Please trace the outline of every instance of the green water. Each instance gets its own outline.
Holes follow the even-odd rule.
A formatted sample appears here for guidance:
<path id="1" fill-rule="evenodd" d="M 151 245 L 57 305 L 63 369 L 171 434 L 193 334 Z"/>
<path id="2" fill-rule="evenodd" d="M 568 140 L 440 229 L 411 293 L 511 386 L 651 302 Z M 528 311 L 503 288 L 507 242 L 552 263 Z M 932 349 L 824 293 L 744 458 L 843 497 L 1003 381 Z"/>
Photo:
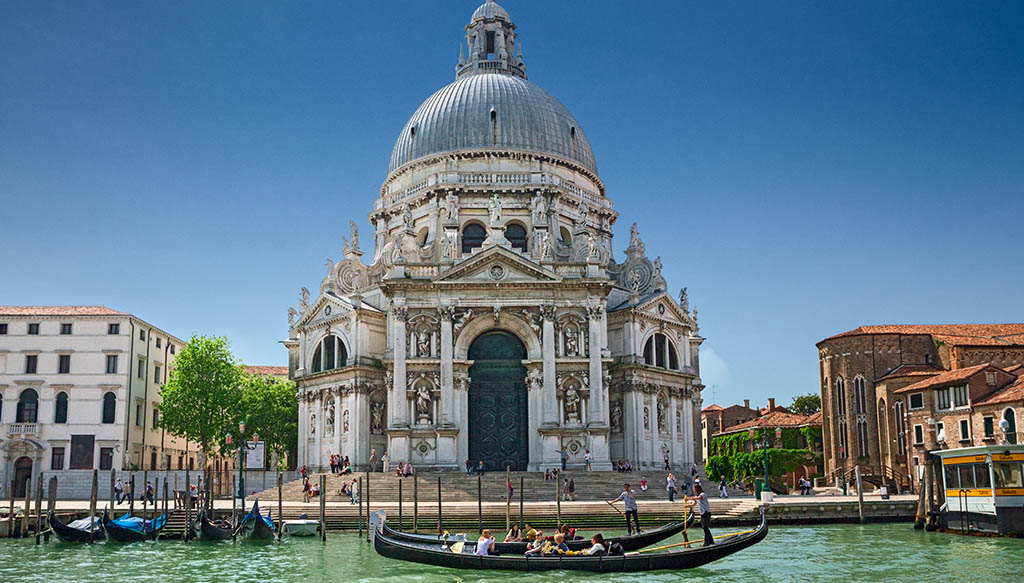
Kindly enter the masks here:
<path id="1" fill-rule="evenodd" d="M 124 545 L 108 543 L 91 546 L 51 543 L 36 548 L 30 541 L 0 539 L 0 581 L 35 581 L 120 582 L 153 581 L 178 583 L 216 581 L 305 582 L 336 581 L 451 582 L 506 581 L 511 577 L 531 583 L 550 581 L 711 581 L 731 583 L 773 581 L 845 581 L 908 581 L 1003 582 L 1020 580 L 1024 557 L 1024 540 L 968 537 L 914 531 L 909 524 L 887 525 L 834 525 L 774 528 L 762 543 L 702 568 L 681 572 L 600 575 L 576 572 L 526 573 L 455 571 L 385 559 L 376 555 L 371 546 L 353 534 L 331 534 L 326 544 L 313 539 L 287 539 L 279 544 L 149 542 Z"/>

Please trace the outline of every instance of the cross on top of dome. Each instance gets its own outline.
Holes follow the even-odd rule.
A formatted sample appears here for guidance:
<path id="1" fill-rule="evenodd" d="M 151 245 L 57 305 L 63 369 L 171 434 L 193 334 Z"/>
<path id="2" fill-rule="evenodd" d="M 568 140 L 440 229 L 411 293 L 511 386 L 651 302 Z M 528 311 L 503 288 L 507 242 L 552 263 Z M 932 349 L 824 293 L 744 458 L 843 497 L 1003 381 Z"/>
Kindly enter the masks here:
<path id="1" fill-rule="evenodd" d="M 475 10 L 466 29 L 466 43 L 460 42 L 459 63 L 456 68 L 457 78 L 474 73 L 495 73 L 512 75 L 526 79 L 526 69 L 522 56 L 522 41 L 516 42 L 515 24 L 511 20 L 507 11 L 493 0 L 488 0 Z"/>

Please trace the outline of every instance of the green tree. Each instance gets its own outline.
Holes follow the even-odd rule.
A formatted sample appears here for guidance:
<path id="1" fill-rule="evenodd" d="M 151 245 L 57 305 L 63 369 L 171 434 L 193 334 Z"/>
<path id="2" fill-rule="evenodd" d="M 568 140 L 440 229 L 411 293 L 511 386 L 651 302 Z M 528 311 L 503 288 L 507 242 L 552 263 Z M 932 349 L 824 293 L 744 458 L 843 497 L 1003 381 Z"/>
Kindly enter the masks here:
<path id="1" fill-rule="evenodd" d="M 256 374 L 243 376 L 241 387 L 241 399 L 235 411 L 235 420 L 245 422 L 247 435 L 242 437 L 247 439 L 253 434 L 257 434 L 269 450 L 277 454 L 280 465 L 286 453 L 297 451 L 298 427 L 298 403 L 294 383 L 269 375 Z"/>
<path id="2" fill-rule="evenodd" d="M 816 393 L 801 395 L 794 397 L 789 409 L 794 413 L 802 415 L 810 415 L 816 413 L 821 410 L 821 402 L 820 395 Z"/>
<path id="3" fill-rule="evenodd" d="M 188 342 L 178 353 L 171 368 L 169 380 L 161 390 L 160 425 L 172 434 L 198 443 L 200 447 L 200 464 L 204 466 L 206 457 L 214 455 L 225 448 L 226 435 L 237 431 L 235 423 L 237 408 L 242 398 L 241 384 L 243 375 L 240 367 L 231 352 L 226 338 L 193 335 Z"/>

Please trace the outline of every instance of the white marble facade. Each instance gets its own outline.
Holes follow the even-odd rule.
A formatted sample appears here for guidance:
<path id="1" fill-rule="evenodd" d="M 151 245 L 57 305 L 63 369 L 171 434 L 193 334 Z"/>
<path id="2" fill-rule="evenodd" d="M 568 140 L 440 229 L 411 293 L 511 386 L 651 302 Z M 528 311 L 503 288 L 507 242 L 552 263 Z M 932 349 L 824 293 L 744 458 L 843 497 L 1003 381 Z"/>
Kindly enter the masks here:
<path id="1" fill-rule="evenodd" d="M 499 462 L 531 471 L 558 465 L 563 446 L 572 466 L 582 466 L 585 449 L 593 453 L 594 469 L 609 469 L 615 460 L 628 458 L 641 468 L 661 467 L 666 454 L 677 468 L 698 459 L 696 431 L 701 405 L 696 312 L 690 313 L 684 289 L 678 302 L 667 291 L 659 259 L 649 260 L 634 223 L 625 260 L 617 263 L 611 251 L 612 227 L 617 217 L 596 170 L 589 144 L 575 119 L 554 97 L 528 81 L 514 25 L 502 7 L 489 0 L 472 15 L 454 82 L 424 102 L 403 129 L 392 154 L 389 172 L 369 217 L 375 228 L 372 259 L 365 263 L 355 223 L 338 262 L 327 259 L 327 272 L 315 297 L 303 287 L 299 309 L 289 308 L 289 367 L 300 397 L 299 463 L 315 468 L 326 466 L 330 453 L 346 454 L 357 467 L 364 467 L 372 451 L 422 467 L 458 468 L 475 453 L 495 470 L 488 438 L 475 423 L 490 423 L 505 435 L 502 448 L 522 453 L 522 463 Z M 518 338 L 524 356 L 511 372 L 502 372 L 516 398 L 491 405 L 481 404 L 479 360 L 492 358 L 484 354 L 469 358 L 474 341 L 498 329 Z"/>

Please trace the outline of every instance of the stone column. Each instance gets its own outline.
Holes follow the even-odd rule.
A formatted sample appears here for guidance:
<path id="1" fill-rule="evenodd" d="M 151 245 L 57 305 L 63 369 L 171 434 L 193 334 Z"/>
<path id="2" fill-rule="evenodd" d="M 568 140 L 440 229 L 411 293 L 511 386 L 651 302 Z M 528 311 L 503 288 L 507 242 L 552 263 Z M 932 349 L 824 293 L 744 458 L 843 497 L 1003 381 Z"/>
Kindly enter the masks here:
<path id="1" fill-rule="evenodd" d="M 603 309 L 599 306 L 592 306 L 587 309 L 588 316 L 589 342 L 589 367 L 590 391 L 588 413 L 589 423 L 607 425 L 604 404 L 606 400 L 604 391 L 601 356 L 601 328 Z"/>
<path id="2" fill-rule="evenodd" d="M 314 468 L 320 469 L 321 465 L 321 461 L 322 453 L 321 446 L 324 424 L 323 419 L 324 413 L 322 389 L 318 389 L 313 405 L 316 414 L 314 448 L 314 455 L 310 456 Z"/>
<path id="3" fill-rule="evenodd" d="M 540 310 L 543 320 L 542 339 L 543 361 L 543 386 L 542 390 L 543 416 L 543 424 L 548 425 L 557 425 L 558 408 L 556 394 L 555 345 L 554 321 L 555 317 L 555 305 L 547 304 L 541 306 Z"/>
<path id="4" fill-rule="evenodd" d="M 335 410 L 334 432 L 333 439 L 333 453 L 337 454 L 342 452 L 342 438 L 344 401 L 341 395 L 340 387 L 336 387 L 331 389 L 330 401 L 334 404 Z"/>
<path id="5" fill-rule="evenodd" d="M 300 468 L 304 465 L 307 465 L 308 457 L 307 448 L 308 450 L 308 420 L 309 416 L 308 403 L 304 392 L 300 392 L 298 397 L 299 405 L 298 440 L 298 454 L 297 467 Z"/>
<path id="6" fill-rule="evenodd" d="M 670 425 L 671 442 L 669 447 L 670 451 L 670 462 L 676 464 L 680 464 L 680 450 L 678 438 L 680 432 L 683 428 L 682 423 L 678 432 L 676 425 L 676 415 L 679 410 L 681 396 L 669 396 L 669 412 L 667 421 Z"/>
<path id="7" fill-rule="evenodd" d="M 691 353 L 690 334 L 688 331 L 683 338 L 683 353 L 684 365 L 688 367 L 692 366 Z"/>
<path id="8" fill-rule="evenodd" d="M 694 432 L 694 420 L 692 394 L 689 389 L 683 393 L 682 414 L 683 446 L 683 458 L 681 461 L 687 465 L 694 462 L 694 443 L 695 439 Z"/>
<path id="9" fill-rule="evenodd" d="M 393 351 L 393 389 L 391 397 L 391 425 L 405 427 L 409 426 L 406 392 L 407 375 L 406 370 L 406 351 L 407 339 L 406 322 L 408 315 L 408 309 L 404 306 L 395 306 L 392 311 L 394 320 Z"/>
<path id="10" fill-rule="evenodd" d="M 440 335 L 440 347 L 439 351 L 440 361 L 440 425 L 448 426 L 453 424 L 454 399 L 453 378 L 453 328 L 454 306 L 442 306 L 438 309 L 441 322 Z"/>

